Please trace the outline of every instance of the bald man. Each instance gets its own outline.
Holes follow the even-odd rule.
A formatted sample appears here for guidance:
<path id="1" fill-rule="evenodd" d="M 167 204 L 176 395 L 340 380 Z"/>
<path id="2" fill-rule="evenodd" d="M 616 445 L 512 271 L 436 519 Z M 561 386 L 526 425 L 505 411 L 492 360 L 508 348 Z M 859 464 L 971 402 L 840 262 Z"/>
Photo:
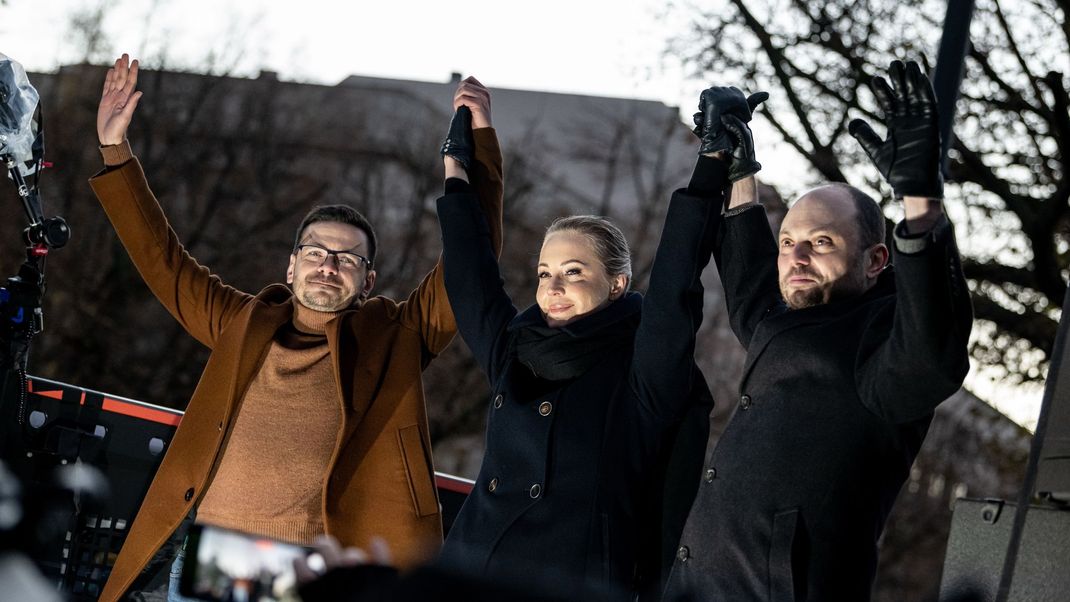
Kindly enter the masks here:
<path id="1" fill-rule="evenodd" d="M 887 517 L 925 436 L 936 406 L 959 388 L 968 370 L 967 345 L 973 314 L 951 227 L 943 212 L 936 109 L 930 84 L 915 63 L 894 62 L 889 71 L 895 90 L 882 78 L 874 79 L 874 92 L 886 116 L 889 136 L 881 140 L 865 122 L 852 122 L 850 129 L 903 203 L 905 219 L 896 226 L 890 249 L 885 243 L 885 218 L 874 199 L 846 184 L 829 184 L 806 192 L 791 206 L 775 239 L 756 197 L 753 177 L 741 178 L 734 186 L 714 253 L 726 293 L 731 325 L 748 352 L 735 413 L 705 465 L 700 486 L 685 527 L 667 587 L 665 600 L 868 600 L 877 565 L 877 543 Z M 724 124 L 734 141 L 733 161 L 757 166 L 747 125 L 727 117 Z"/>

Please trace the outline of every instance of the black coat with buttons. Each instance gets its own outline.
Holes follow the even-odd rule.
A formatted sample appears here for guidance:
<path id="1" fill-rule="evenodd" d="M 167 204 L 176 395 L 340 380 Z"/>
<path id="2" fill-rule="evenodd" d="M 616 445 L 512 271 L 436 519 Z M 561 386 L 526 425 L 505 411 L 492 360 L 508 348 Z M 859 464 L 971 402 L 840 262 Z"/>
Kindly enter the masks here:
<path id="1" fill-rule="evenodd" d="M 657 530 L 663 528 L 654 507 L 666 470 L 666 457 L 675 441 L 681 420 L 692 433 L 697 425 L 703 434 L 674 470 L 687 476 L 669 483 L 680 509 L 674 532 L 681 530 L 701 465 L 712 399 L 693 358 L 695 335 L 701 321 L 703 291 L 700 276 L 712 250 L 711 221 L 718 219 L 722 197 L 704 198 L 679 191 L 673 195 L 645 297 L 630 292 L 605 308 L 564 327 L 581 330 L 609 321 L 640 319 L 633 342 L 612 350 L 579 377 L 556 383 L 539 379 L 516 359 L 516 330 L 526 324 L 546 325 L 536 305 L 519 314 L 504 289 L 485 222 L 472 195 L 448 194 L 437 202 L 443 237 L 446 288 L 462 336 L 488 377 L 492 390 L 486 437 L 486 453 L 475 485 L 447 536 L 440 561 L 450 567 L 513 582 L 570 584 L 574 592 L 608 586 L 619 592 L 635 589 L 637 573 L 656 581 Z"/>
<path id="2" fill-rule="evenodd" d="M 716 254 L 733 329 L 747 351 L 738 407 L 706 465 L 669 580 L 666 600 L 791 601 L 868 601 L 877 563 L 877 542 L 895 499 L 909 472 L 937 405 L 959 388 L 968 370 L 967 344 L 972 321 L 971 306 L 951 228 L 944 218 L 924 239 L 896 237 L 895 272 L 889 267 L 862 296 L 804 309 L 787 310 L 777 290 L 777 250 L 763 210 L 756 208 L 726 218 Z"/>

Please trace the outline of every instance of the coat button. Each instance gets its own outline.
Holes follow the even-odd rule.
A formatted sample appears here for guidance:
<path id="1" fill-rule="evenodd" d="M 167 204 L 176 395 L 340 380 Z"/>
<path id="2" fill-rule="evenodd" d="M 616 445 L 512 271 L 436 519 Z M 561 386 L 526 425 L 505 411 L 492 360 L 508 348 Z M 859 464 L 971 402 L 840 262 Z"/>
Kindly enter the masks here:
<path id="1" fill-rule="evenodd" d="M 740 408 L 743 410 L 747 410 L 751 407 L 752 403 L 751 397 L 745 394 L 740 397 Z"/>
<path id="2" fill-rule="evenodd" d="M 552 403 L 548 401 L 544 401 L 539 405 L 538 410 L 541 416 L 548 416 L 552 411 Z"/>
<path id="3" fill-rule="evenodd" d="M 688 546 L 680 546 L 677 551 L 676 556 L 678 560 L 682 562 L 686 562 L 690 557 L 690 552 Z"/>
<path id="4" fill-rule="evenodd" d="M 499 483 L 499 479 L 497 477 L 493 477 L 488 484 L 488 492 L 494 492 L 497 488 Z"/>
<path id="5" fill-rule="evenodd" d="M 503 403 L 504 398 L 502 394 L 498 393 L 494 398 L 493 403 L 494 408 L 497 409 L 501 408 Z"/>
<path id="6" fill-rule="evenodd" d="M 541 494 L 541 485 L 537 483 L 532 485 L 529 491 L 530 497 L 534 499 L 538 498 Z"/>
<path id="7" fill-rule="evenodd" d="M 191 501 L 194 495 L 194 488 L 188 488 L 184 495 L 184 500 L 187 502 Z"/>
<path id="8" fill-rule="evenodd" d="M 716 469 L 711 467 L 705 471 L 705 480 L 707 483 L 711 483 L 715 480 L 717 473 Z"/>

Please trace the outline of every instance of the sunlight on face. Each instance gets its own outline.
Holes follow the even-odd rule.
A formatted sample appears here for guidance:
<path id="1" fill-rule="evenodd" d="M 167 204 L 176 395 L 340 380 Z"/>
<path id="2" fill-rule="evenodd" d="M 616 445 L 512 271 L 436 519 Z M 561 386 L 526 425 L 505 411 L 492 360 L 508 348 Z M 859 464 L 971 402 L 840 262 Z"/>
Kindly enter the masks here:
<path id="1" fill-rule="evenodd" d="M 539 282 L 536 295 L 538 304 L 548 325 L 552 327 L 560 327 L 604 307 L 623 294 L 626 277 L 622 275 L 610 277 L 589 238 L 575 231 L 564 230 L 551 233 L 545 237 L 541 251 L 537 271 Z"/>

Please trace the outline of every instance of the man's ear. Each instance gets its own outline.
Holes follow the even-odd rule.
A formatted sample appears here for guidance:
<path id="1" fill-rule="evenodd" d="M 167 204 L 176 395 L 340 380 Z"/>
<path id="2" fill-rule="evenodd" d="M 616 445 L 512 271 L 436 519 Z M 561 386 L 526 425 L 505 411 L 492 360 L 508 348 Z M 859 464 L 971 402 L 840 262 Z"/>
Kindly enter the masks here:
<path id="1" fill-rule="evenodd" d="M 296 254 L 291 254 L 288 267 L 286 273 L 286 284 L 292 284 L 294 279 L 294 273 L 296 258 Z"/>
<path id="2" fill-rule="evenodd" d="M 628 283 L 628 276 L 624 274 L 618 274 L 611 277 L 611 288 L 609 294 L 609 300 L 615 300 L 621 297 L 626 290 Z"/>
<path id="3" fill-rule="evenodd" d="M 865 274 L 867 278 L 874 279 L 878 277 L 881 272 L 887 265 L 890 256 L 888 247 L 884 243 L 880 243 L 865 251 Z"/>
<path id="4" fill-rule="evenodd" d="M 362 299 L 366 299 L 369 297 L 370 293 L 374 286 L 377 274 L 375 270 L 369 270 L 365 277 L 362 290 L 358 296 Z"/>

